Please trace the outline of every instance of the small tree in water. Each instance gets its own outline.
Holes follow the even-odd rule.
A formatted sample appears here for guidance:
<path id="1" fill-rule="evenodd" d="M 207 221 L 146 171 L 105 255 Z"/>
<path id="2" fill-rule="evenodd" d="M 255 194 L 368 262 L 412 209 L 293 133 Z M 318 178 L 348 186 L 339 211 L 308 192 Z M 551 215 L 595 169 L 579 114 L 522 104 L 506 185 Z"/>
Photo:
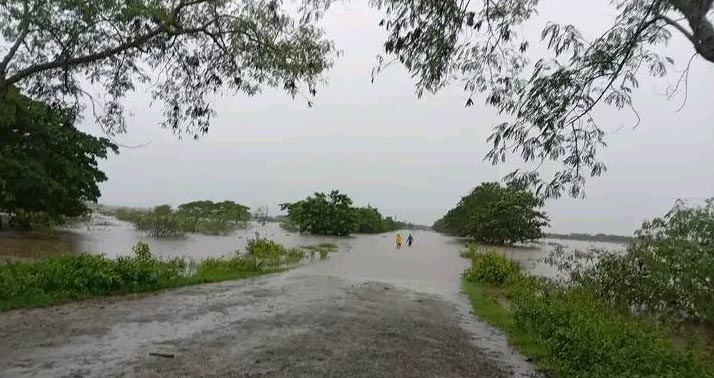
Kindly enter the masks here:
<path id="1" fill-rule="evenodd" d="M 539 239 L 542 235 L 542 227 L 548 225 L 548 219 L 544 212 L 538 210 L 543 204 L 543 200 L 538 198 L 531 192 L 519 186 L 511 185 L 504 187 L 497 183 L 483 183 L 477 187 L 468 195 L 462 198 L 456 206 L 434 224 L 433 228 L 437 231 L 459 236 L 472 238 L 480 242 L 500 245 Z"/>
<path id="2" fill-rule="evenodd" d="M 322 193 L 315 193 L 314 196 L 308 196 L 306 199 L 293 203 L 280 204 L 281 210 L 287 210 L 289 220 L 292 224 L 296 225 L 300 232 L 305 232 L 314 234 L 347 236 L 353 232 L 355 224 L 355 213 L 352 207 L 352 200 L 346 195 L 334 190 L 328 194 Z"/>

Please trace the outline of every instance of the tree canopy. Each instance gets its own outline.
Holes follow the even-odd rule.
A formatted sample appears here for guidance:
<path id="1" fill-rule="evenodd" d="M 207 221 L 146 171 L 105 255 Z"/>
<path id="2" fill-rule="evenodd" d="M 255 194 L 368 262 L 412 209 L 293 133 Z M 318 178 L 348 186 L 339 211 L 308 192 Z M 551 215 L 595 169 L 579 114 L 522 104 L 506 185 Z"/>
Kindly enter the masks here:
<path id="1" fill-rule="evenodd" d="M 543 200 L 537 197 L 531 192 L 515 185 L 511 185 L 504 187 L 497 183 L 484 183 L 475 188 L 470 194 L 462 198 L 457 205 L 433 225 L 434 230 L 458 236 L 472 238 L 478 241 L 491 244 L 510 244 L 537 239 L 542 236 L 542 227 L 548 225 L 548 219 L 544 212 L 538 210 L 543 204 Z"/>
<path id="2" fill-rule="evenodd" d="M 213 113 L 207 97 L 223 89 L 253 95 L 260 91 L 262 85 L 284 88 L 292 96 L 301 91 L 314 95 L 323 71 L 332 65 L 333 46 L 310 20 L 292 18 L 278 0 L 118 0 L 84 1 L 8 0 L 0 2 L 0 34 L 4 45 L 10 46 L 0 59 L 0 96 L 11 85 L 20 87 L 29 97 L 51 103 L 62 101 L 80 107 L 79 96 L 88 95 L 86 85 L 101 85 L 105 91 L 102 98 L 91 98 L 97 120 L 109 133 L 125 131 L 125 114 L 121 99 L 140 83 L 151 84 L 153 97 L 164 103 L 164 127 L 196 136 L 206 132 Z"/>
<path id="3" fill-rule="evenodd" d="M 322 193 L 317 193 L 298 202 L 281 204 L 280 209 L 288 211 L 287 220 L 290 229 L 294 229 L 298 231 L 315 234 L 344 236 L 354 233 L 365 233 L 370 234 L 387 232 L 406 227 L 405 223 L 395 221 L 392 216 L 384 218 L 378 209 L 371 206 L 361 207 L 352 207 L 352 199 L 336 190 L 328 194 Z"/>
<path id="4" fill-rule="evenodd" d="M 137 229 L 148 232 L 152 237 L 168 237 L 179 236 L 185 233 L 198 233 L 212 235 L 225 235 L 237 228 L 244 227 L 250 219 L 249 207 L 228 200 L 217 202 L 206 200 L 200 200 L 182 204 L 175 210 L 169 205 L 163 205 L 157 206 L 150 210 L 142 210 L 121 208 L 107 214 L 115 216 L 119 219 L 134 223 Z"/>
<path id="5" fill-rule="evenodd" d="M 117 152 L 117 147 L 105 138 L 97 138 L 79 131 L 73 126 L 77 115 L 70 110 L 33 101 L 21 95 L 14 89 L 10 89 L 8 94 L 0 101 L 0 213 L 9 213 L 17 226 L 30 227 L 31 219 L 39 215 L 47 221 L 57 221 L 64 217 L 75 217 L 87 213 L 87 202 L 96 202 L 100 194 L 98 184 L 108 178 L 98 167 L 98 160 L 106 158 L 110 151 Z"/>
<path id="6" fill-rule="evenodd" d="M 415 78 L 418 92 L 439 90 L 453 78 L 460 80 L 469 96 L 466 105 L 473 106 L 475 96 L 482 93 L 486 103 L 498 110 L 505 122 L 496 126 L 489 140 L 493 145 L 486 158 L 495 164 L 504 161 L 509 153 L 518 155 L 535 169 L 522 168 L 506 176 L 512 181 L 536 185 L 538 192 L 552 198 L 566 192 L 572 196 L 582 196 L 586 178 L 602 174 L 607 167 L 597 156 L 599 148 L 605 146 L 605 134 L 594 112 L 604 106 L 633 110 L 632 96 L 642 75 L 665 76 L 675 62 L 671 58 L 660 53 L 675 33 L 683 34 L 693 47 L 695 55 L 714 63 L 714 27 L 711 21 L 713 0 L 611 0 L 617 14 L 611 25 L 604 25 L 602 34 L 588 39 L 575 25 L 548 23 L 540 35 L 551 54 L 539 58 L 532 64 L 527 51 L 534 41 L 520 34 L 521 26 L 536 16 L 540 0 L 435 1 L 431 0 L 377 0 L 376 5 L 387 13 L 381 24 L 389 34 L 384 46 L 387 57 L 383 57 L 377 71 L 395 61 L 401 62 Z M 549 160 L 562 168 L 550 178 L 542 178 L 538 168 Z"/>
<path id="7" fill-rule="evenodd" d="M 365 207 L 354 207 L 355 219 L 354 233 L 371 234 L 388 232 L 411 227 L 403 222 L 394 220 L 391 216 L 384 218 L 378 209 L 369 205 Z"/>
<path id="8" fill-rule="evenodd" d="M 323 193 L 315 193 L 303 200 L 292 203 L 285 203 L 280 205 L 281 210 L 288 211 L 288 220 L 298 227 L 298 231 L 316 234 L 346 236 L 353 232 L 355 221 L 355 215 L 352 206 L 352 201 L 347 195 L 339 193 L 336 189 L 327 194 Z"/>
<path id="9" fill-rule="evenodd" d="M 517 183 L 535 184 L 538 192 L 554 198 L 564 192 L 581 197 L 586 178 L 601 175 L 607 169 L 597 153 L 605 144 L 605 133 L 594 112 L 604 106 L 632 110 L 632 93 L 637 89 L 642 75 L 665 76 L 675 62 L 660 52 L 676 32 L 692 44 L 695 56 L 714 63 L 714 28 L 711 17 L 714 0 L 611 0 L 618 13 L 596 38 L 585 37 L 576 25 L 548 23 L 540 36 L 551 53 L 532 62 L 527 51 L 536 42 L 519 33 L 522 25 L 537 15 L 539 0 L 484 0 L 475 2 L 450 0 L 376 0 L 370 3 L 386 15 L 380 24 L 386 29 L 385 56 L 380 58 L 375 73 L 395 61 L 403 64 L 416 80 L 417 94 L 442 89 L 453 77 L 460 81 L 468 94 L 467 107 L 479 93 L 502 114 L 504 122 L 496 126 L 489 140 L 493 146 L 485 157 L 495 165 L 511 154 L 519 155 L 527 164 L 506 177 Z M 34 99 L 52 104 L 60 102 L 80 108 L 80 96 L 89 96 L 97 120 L 110 133 L 125 130 L 124 96 L 141 84 L 151 84 L 153 97 L 163 103 L 163 126 L 195 136 L 206 133 L 214 114 L 207 96 L 223 90 L 255 94 L 264 86 L 281 87 L 293 96 L 301 92 L 313 96 L 325 70 L 331 67 L 335 49 L 316 22 L 334 0 L 297 0 L 299 12 L 290 11 L 278 0 L 123 0 L 83 1 L 8 0 L 0 2 L 0 45 L 7 46 L 0 60 L 0 96 L 14 85 Z M 538 167 L 549 161 L 561 168 L 551 177 L 541 177 Z M 88 95 L 86 85 L 103 86 L 101 99 Z"/>

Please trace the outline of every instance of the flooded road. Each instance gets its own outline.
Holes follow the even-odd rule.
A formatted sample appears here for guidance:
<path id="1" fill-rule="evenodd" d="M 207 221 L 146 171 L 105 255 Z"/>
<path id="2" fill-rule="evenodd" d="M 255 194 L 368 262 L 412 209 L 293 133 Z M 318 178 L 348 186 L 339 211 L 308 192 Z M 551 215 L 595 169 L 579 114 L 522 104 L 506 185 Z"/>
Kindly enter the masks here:
<path id="1" fill-rule="evenodd" d="M 327 242 L 337 243 L 342 251 L 358 251 L 373 248 L 376 239 L 382 238 L 391 242 L 394 234 L 376 235 L 355 235 L 351 237 L 337 237 L 304 235 L 283 230 L 276 222 L 263 225 L 252 223 L 245 229 L 238 230 L 226 236 L 217 236 L 192 234 L 179 238 L 152 238 L 134 228 L 132 224 L 102 215 L 94 215 L 90 222 L 78 224 L 48 235 L 37 233 L 22 233 L 7 231 L 0 231 L 0 264 L 4 258 L 22 259 L 43 257 L 69 252 L 84 252 L 96 254 L 103 254 L 109 257 L 131 254 L 132 248 L 139 241 L 148 243 L 153 254 L 167 258 L 178 257 L 197 259 L 230 255 L 245 248 L 248 239 L 253 238 L 258 234 L 281 243 L 289 247 Z M 543 276 L 552 277 L 558 273 L 549 265 L 541 261 L 545 257 L 554 249 L 555 245 L 561 245 L 571 251 L 577 249 L 583 251 L 594 249 L 619 250 L 624 248 L 622 244 L 569 240 L 543 239 L 527 246 L 507 247 L 492 247 L 520 263 L 521 267 L 531 273 Z M 430 248 L 457 254 L 464 248 L 467 242 L 455 238 L 441 237 L 434 237 L 432 233 L 416 231 L 412 233 L 420 244 L 427 244 Z"/>
<path id="2" fill-rule="evenodd" d="M 503 335 L 472 316 L 467 298 L 460 292 L 460 274 L 468 263 L 459 257 L 464 242 L 430 232 L 415 232 L 416 245 L 396 251 L 391 235 L 361 235 L 349 238 L 328 238 L 303 236 L 285 232 L 273 223 L 223 238 L 195 236 L 180 240 L 148 240 L 155 253 L 165 256 L 219 256 L 238 249 L 256 232 L 290 246 L 334 240 L 341 248 L 327 260 L 316 262 L 285 273 L 232 282 L 196 286 L 161 292 L 95 300 L 48 308 L 0 313 L 0 371 L 3 377 L 460 377 L 523 377 L 538 376 L 528 362 L 508 345 Z M 138 236 L 129 227 L 122 237 L 115 226 L 106 226 L 109 236 L 91 230 L 92 238 L 83 238 L 87 250 L 100 240 L 115 237 L 111 243 L 103 242 L 104 252 L 111 256 L 128 252 Z M 506 252 L 537 269 L 538 262 L 531 261 L 538 248 L 519 248 Z"/>

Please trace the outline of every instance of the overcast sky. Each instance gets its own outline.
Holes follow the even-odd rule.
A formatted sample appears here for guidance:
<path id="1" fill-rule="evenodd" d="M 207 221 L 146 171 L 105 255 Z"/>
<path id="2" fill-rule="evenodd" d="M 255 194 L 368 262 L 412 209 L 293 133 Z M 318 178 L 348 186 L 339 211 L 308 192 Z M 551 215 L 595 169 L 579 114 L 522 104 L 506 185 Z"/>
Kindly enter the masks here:
<path id="1" fill-rule="evenodd" d="M 341 190 L 351 196 L 357 205 L 376 205 L 383 214 L 418 223 L 431 224 L 480 182 L 498 180 L 520 162 L 515 158 L 506 166 L 493 166 L 482 160 L 488 149 L 486 138 L 500 118 L 479 99 L 472 108 L 463 108 L 466 98 L 458 85 L 431 96 L 416 99 L 413 82 L 402 67 L 394 66 L 370 84 L 370 73 L 384 40 L 379 14 L 360 1 L 334 6 L 324 21 L 324 28 L 344 53 L 328 74 L 329 84 L 319 88 L 314 108 L 308 108 L 303 100 L 293 100 L 282 92 L 268 90 L 256 97 L 228 96 L 216 99 L 217 116 L 208 135 L 198 141 L 177 139 L 170 131 L 159 128 L 160 108 L 144 93 L 132 94 L 126 105 L 135 115 L 129 120 L 129 132 L 117 139 L 125 145 L 147 144 L 140 148 L 123 148 L 120 154 L 101 164 L 110 179 L 102 185 L 102 204 L 145 206 L 169 203 L 174 205 L 194 199 L 233 200 L 253 207 L 266 205 L 275 213 L 279 202 L 298 200 L 315 191 Z M 714 103 L 711 91 L 714 86 L 714 65 L 696 59 L 692 65 L 686 108 L 676 113 L 682 97 L 668 101 L 664 93 L 677 77 L 675 72 L 666 81 L 644 78 L 634 100 L 643 120 L 636 130 L 631 113 L 604 112 L 602 126 L 615 133 L 608 136 L 609 147 L 601 153 L 610 170 L 602 177 L 588 181 L 586 200 L 565 198 L 549 201 L 546 207 L 554 232 L 600 232 L 631 234 L 644 220 L 665 213 L 677 198 L 688 198 L 695 202 L 714 194 Z M 535 36 L 547 19 L 584 25 L 587 32 L 600 31 L 615 13 L 606 1 L 545 0 L 533 32 Z M 666 51 L 683 67 L 693 50 L 678 35 Z M 81 128 L 94 134 L 102 134 L 88 116 Z"/>

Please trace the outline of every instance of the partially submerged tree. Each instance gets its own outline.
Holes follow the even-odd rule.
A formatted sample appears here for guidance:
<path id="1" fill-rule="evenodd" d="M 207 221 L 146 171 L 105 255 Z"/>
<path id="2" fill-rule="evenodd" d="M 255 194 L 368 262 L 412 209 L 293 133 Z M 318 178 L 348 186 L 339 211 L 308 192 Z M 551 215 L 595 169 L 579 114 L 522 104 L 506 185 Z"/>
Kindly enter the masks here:
<path id="1" fill-rule="evenodd" d="M 712 0 L 611 0 L 619 13 L 601 35 L 589 40 L 573 25 L 548 24 L 541 33 L 553 57 L 541 57 L 532 66 L 526 56 L 532 41 L 519 34 L 520 26 L 535 16 L 540 1 L 536 0 L 483 0 L 479 1 L 431 0 L 376 0 L 376 5 L 386 11 L 387 16 L 381 23 L 390 33 L 384 49 L 394 60 L 382 59 L 377 71 L 394 61 L 401 62 L 415 77 L 419 96 L 424 91 L 438 91 L 453 77 L 461 79 L 469 96 L 466 106 L 472 105 L 474 94 L 483 93 L 487 104 L 494 106 L 506 121 L 496 127 L 489 140 L 493 145 L 486 158 L 495 164 L 504 161 L 509 153 L 519 154 L 525 162 L 538 166 L 533 170 L 523 169 L 512 172 L 507 178 L 523 183 L 534 183 L 542 194 L 555 198 L 565 191 L 573 196 L 581 196 L 586 177 L 601 175 L 607 168 L 597 157 L 598 148 L 605 146 L 604 133 L 593 112 L 600 107 L 632 108 L 632 95 L 642 74 L 664 77 L 674 60 L 659 53 L 675 33 L 684 34 L 698 56 L 714 64 L 714 27 L 712 23 Z M 537 169 L 548 160 L 561 165 L 561 169 L 550 179 L 541 178 Z"/>
<path id="2" fill-rule="evenodd" d="M 253 95 L 260 91 L 261 86 L 282 87 L 292 96 L 302 90 L 313 95 L 324 70 L 331 66 L 332 44 L 323 38 L 322 32 L 307 20 L 294 20 L 277 0 L 119 0 L 85 1 L 8 0 L 0 2 L 0 45 L 9 46 L 0 57 L 0 97 L 5 94 L 10 86 L 21 88 L 29 97 L 51 103 L 61 101 L 80 107 L 79 96 L 88 95 L 87 86 L 97 84 L 104 88 L 104 97 L 91 98 L 97 120 L 110 133 L 125 131 L 125 113 L 122 101 L 127 92 L 135 89 L 138 83 L 152 84 L 153 97 L 164 102 L 164 117 L 163 126 L 195 136 L 206 133 L 213 113 L 207 97 L 223 89 Z"/>
<path id="3" fill-rule="evenodd" d="M 98 167 L 98 161 L 107 157 L 110 151 L 117 152 L 117 147 L 105 138 L 97 138 L 75 129 L 76 114 L 70 109 L 48 105 L 31 100 L 19 94 L 14 88 L 10 88 L 4 98 L 0 100 L 0 213 L 8 213 L 15 226 L 29 229 L 33 220 L 40 220 L 44 223 L 60 222 L 63 217 L 76 217 L 88 213 L 88 203 L 97 201 L 100 194 L 98 184 L 108 178 Z"/>
<path id="4" fill-rule="evenodd" d="M 542 235 L 542 227 L 548 226 L 548 218 L 539 208 L 543 206 L 543 200 L 537 197 L 531 192 L 516 185 L 511 185 L 504 187 L 497 183 L 484 183 L 475 188 L 470 194 L 462 198 L 456 206 L 434 224 L 433 229 L 437 231 L 459 236 L 472 238 L 480 242 L 500 245 L 539 239 Z"/>
<path id="5" fill-rule="evenodd" d="M 399 229 L 408 228 L 404 222 L 395 221 L 391 216 L 384 218 L 378 209 L 369 205 L 366 207 L 354 207 L 355 221 L 355 232 L 357 233 L 370 234 L 381 233 L 399 230 Z"/>
<path id="6" fill-rule="evenodd" d="M 288 220 L 297 227 L 300 232 L 305 232 L 315 234 L 328 235 L 347 236 L 353 232 L 355 224 L 355 213 L 352 207 L 352 201 L 347 195 L 339 193 L 336 189 L 327 194 L 323 193 L 316 193 L 312 196 L 308 196 L 306 199 L 293 203 L 285 203 L 280 205 L 280 209 L 288 212 Z"/>

